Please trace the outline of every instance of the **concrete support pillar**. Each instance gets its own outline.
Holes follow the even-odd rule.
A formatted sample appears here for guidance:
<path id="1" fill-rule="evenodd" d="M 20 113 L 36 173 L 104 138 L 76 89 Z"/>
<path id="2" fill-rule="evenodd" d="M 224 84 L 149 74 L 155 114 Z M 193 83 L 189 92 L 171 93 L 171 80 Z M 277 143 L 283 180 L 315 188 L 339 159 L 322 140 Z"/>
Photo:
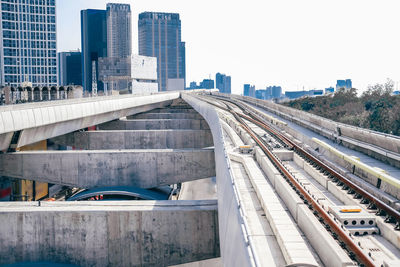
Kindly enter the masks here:
<path id="1" fill-rule="evenodd" d="M 39 88 L 39 101 L 42 101 L 43 97 L 42 99 L 42 90 L 43 89 Z"/>

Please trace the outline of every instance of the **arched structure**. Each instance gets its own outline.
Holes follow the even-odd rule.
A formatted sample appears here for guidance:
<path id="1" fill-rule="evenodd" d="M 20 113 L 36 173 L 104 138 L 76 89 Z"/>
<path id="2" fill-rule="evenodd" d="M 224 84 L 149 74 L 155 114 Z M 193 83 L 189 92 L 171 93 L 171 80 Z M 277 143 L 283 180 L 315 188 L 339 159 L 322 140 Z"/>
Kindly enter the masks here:
<path id="1" fill-rule="evenodd" d="M 58 92 L 57 87 L 53 86 L 52 88 L 51 86 L 50 93 L 50 100 L 57 100 L 58 98 Z"/>
<path id="2" fill-rule="evenodd" d="M 38 102 L 41 101 L 41 91 L 39 87 L 35 87 L 33 90 L 33 100 L 34 102 Z"/>
<path id="3" fill-rule="evenodd" d="M 46 101 L 50 100 L 50 96 L 49 95 L 50 93 L 48 87 L 43 87 L 42 90 L 42 101 Z"/>
<path id="4" fill-rule="evenodd" d="M 28 86 L 27 88 L 26 86 L 27 100 L 28 102 L 32 102 L 33 100 L 33 92 L 32 88 Z"/>

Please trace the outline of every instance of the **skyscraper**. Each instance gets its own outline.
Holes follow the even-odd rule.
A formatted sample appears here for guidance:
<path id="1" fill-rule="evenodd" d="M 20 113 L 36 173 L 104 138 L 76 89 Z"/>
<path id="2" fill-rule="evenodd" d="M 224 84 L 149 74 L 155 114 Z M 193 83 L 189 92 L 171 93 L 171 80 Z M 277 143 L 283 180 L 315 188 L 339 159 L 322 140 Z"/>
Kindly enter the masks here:
<path id="1" fill-rule="evenodd" d="M 249 96 L 250 88 L 250 84 L 244 84 L 243 95 L 245 96 Z"/>
<path id="2" fill-rule="evenodd" d="M 39 0 L 35 1 L 17 0 L 11 1 L 1 1 L 1 13 L 0 20 L 2 27 L 2 33 L 0 43 L 0 85 L 20 86 L 23 82 L 30 82 L 35 86 L 42 86 L 57 85 L 57 51 L 56 28 L 56 0 Z"/>
<path id="3" fill-rule="evenodd" d="M 231 76 L 226 76 L 225 74 L 217 73 L 216 76 L 216 87 L 221 93 L 225 93 L 230 94 L 231 92 Z"/>
<path id="4" fill-rule="evenodd" d="M 132 52 L 131 17 L 131 12 L 130 5 L 126 4 L 120 4 L 109 3 L 107 6 L 107 56 L 119 58 L 131 56 Z"/>
<path id="5" fill-rule="evenodd" d="M 98 79 L 98 57 L 107 57 L 107 41 L 106 10 L 97 10 L 89 9 L 81 11 L 81 19 L 82 63 L 82 75 L 83 87 L 86 92 L 91 92 L 93 80 L 92 77 L 92 73 L 96 72 L 95 81 L 99 90 L 103 90 L 103 84 Z"/>
<path id="6" fill-rule="evenodd" d="M 81 52 L 77 51 L 73 52 L 62 52 L 58 53 L 58 67 L 59 65 L 58 71 L 59 77 L 58 81 L 59 85 L 82 85 L 82 78 L 81 57 Z"/>
<path id="7" fill-rule="evenodd" d="M 175 88 L 168 88 L 168 80 L 174 81 L 169 84 L 177 84 L 175 80 L 182 80 L 185 85 L 186 72 L 185 67 L 185 43 L 181 41 L 181 21 L 178 14 L 174 13 L 166 13 L 144 12 L 139 15 L 138 27 L 139 35 L 139 55 L 157 57 L 158 76 L 159 86 L 159 91 L 173 90 Z"/>

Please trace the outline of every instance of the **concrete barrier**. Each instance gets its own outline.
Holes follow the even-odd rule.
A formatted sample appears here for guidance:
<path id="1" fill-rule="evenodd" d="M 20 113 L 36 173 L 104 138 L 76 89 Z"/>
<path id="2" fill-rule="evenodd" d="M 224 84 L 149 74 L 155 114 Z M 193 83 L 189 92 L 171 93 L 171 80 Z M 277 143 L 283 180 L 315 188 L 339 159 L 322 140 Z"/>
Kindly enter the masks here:
<path id="1" fill-rule="evenodd" d="M 72 146 L 78 149 L 94 150 L 99 149 L 171 149 L 194 148 L 201 148 L 213 146 L 211 131 L 207 130 L 119 130 L 117 131 L 99 131 L 77 132 L 72 133 L 51 139 L 54 143 L 68 146 Z"/>
<path id="2" fill-rule="evenodd" d="M 218 218 L 216 201 L 152 201 L 96 202 L 57 203 L 42 202 L 22 203 L 18 205 L 14 203 L 0 203 L 0 221 L 5 222 L 0 229 L 0 264 L 9 264 L 21 262 L 53 262 L 79 265 L 83 267 L 106 266 L 165 266 L 203 260 L 218 257 L 219 253 Z"/>
<path id="3" fill-rule="evenodd" d="M 213 140 L 215 148 L 215 161 L 218 201 L 220 245 L 222 261 L 223 265 L 235 267 L 254 266 L 254 257 L 253 252 L 249 246 L 248 234 L 243 222 L 240 208 L 238 195 L 233 185 L 233 177 L 224 143 L 223 131 L 220 123 L 220 119 L 214 107 L 202 101 L 187 93 L 182 93 L 182 98 L 198 112 L 202 115 L 210 127 L 213 136 Z"/>
<path id="4" fill-rule="evenodd" d="M 202 119 L 192 120 L 194 119 L 149 119 L 131 120 L 121 119 L 102 124 L 97 127 L 101 130 L 151 130 L 174 129 L 184 129 L 201 130 L 205 130 L 210 129 L 206 121 Z"/>

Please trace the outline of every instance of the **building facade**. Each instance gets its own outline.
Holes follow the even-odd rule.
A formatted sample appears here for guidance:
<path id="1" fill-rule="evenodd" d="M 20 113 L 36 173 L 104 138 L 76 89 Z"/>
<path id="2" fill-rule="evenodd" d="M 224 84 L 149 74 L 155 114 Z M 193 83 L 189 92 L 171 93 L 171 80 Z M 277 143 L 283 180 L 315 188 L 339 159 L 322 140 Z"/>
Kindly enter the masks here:
<path id="1" fill-rule="evenodd" d="M 82 54 L 78 51 L 72 51 L 70 52 L 62 52 L 58 53 L 58 83 L 61 87 L 61 85 L 82 85 L 82 71 L 81 60 Z"/>
<path id="2" fill-rule="evenodd" d="M 32 83 L 33 86 L 49 86 L 57 85 L 57 46 L 56 23 L 56 0 L 38 0 L 34 1 L 20 0 L 7 1 L 1 0 L 1 15 L 0 17 L 2 28 L 0 47 L 0 85 L 20 86 L 24 83 Z"/>
<path id="3" fill-rule="evenodd" d="M 274 98 L 280 98 L 282 95 L 282 90 L 281 86 L 272 86 L 270 87 L 271 93 L 271 97 Z"/>
<path id="4" fill-rule="evenodd" d="M 347 90 L 351 89 L 352 87 L 352 83 L 351 79 L 348 79 L 344 80 L 337 80 L 336 89 L 337 90 L 341 89 L 342 88 L 346 89 Z"/>
<path id="5" fill-rule="evenodd" d="M 183 82 L 183 88 L 186 83 L 185 49 L 185 43 L 181 41 L 181 21 L 178 14 L 174 13 L 167 13 L 145 12 L 139 15 L 138 27 L 139 35 L 139 54 L 144 56 L 157 57 L 158 75 L 159 91 L 175 90 L 176 84 L 181 85 Z M 168 88 L 168 84 L 173 85 L 174 88 Z"/>
<path id="6" fill-rule="evenodd" d="M 93 83 L 95 82 L 98 90 L 104 90 L 103 83 L 98 78 L 98 59 L 101 57 L 107 57 L 107 25 L 106 20 L 107 14 L 105 10 L 97 10 L 89 9 L 81 11 L 81 37 L 82 45 L 81 43 L 82 51 L 82 77 L 83 87 L 85 92 L 92 92 Z M 92 74 L 97 75 L 93 79 Z"/>
<path id="7" fill-rule="evenodd" d="M 133 56 L 120 58 L 114 57 L 99 58 L 99 79 L 104 85 L 104 94 L 111 94 L 115 91 L 119 91 L 121 93 L 129 93 L 138 94 L 153 93 L 158 91 L 157 74 L 157 59 L 154 57 L 149 57 L 137 55 L 131 55 Z"/>
<path id="8" fill-rule="evenodd" d="M 216 75 L 216 79 L 215 84 L 216 82 L 216 87 L 221 93 L 225 93 L 230 94 L 231 92 L 231 76 L 228 76 L 224 74 L 218 73 Z"/>
<path id="9" fill-rule="evenodd" d="M 249 96 L 250 86 L 250 84 L 244 84 L 243 93 L 244 96 Z"/>
<path id="10" fill-rule="evenodd" d="M 118 58 L 127 57 L 131 56 L 132 52 L 132 40 L 131 17 L 131 10 L 129 4 L 120 4 L 108 3 L 107 6 L 107 12 L 106 10 L 107 18 L 107 57 L 113 57 Z"/>

